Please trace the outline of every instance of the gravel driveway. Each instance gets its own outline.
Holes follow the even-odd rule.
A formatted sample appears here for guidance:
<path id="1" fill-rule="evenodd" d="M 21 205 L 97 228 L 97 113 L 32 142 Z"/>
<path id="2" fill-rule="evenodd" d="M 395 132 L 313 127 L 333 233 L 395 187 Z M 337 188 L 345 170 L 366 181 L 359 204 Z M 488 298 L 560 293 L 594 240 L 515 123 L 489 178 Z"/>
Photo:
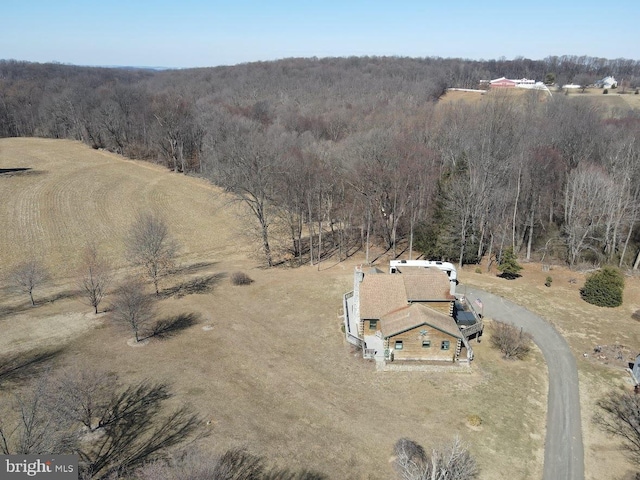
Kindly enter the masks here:
<path id="1" fill-rule="evenodd" d="M 532 334 L 534 341 L 543 353 L 548 369 L 549 388 L 548 397 L 547 426 L 543 474 L 543 480 L 584 480 L 584 457 L 581 426 L 578 375 L 576 362 L 564 338 L 548 323 L 540 317 L 508 300 L 474 287 L 466 287 L 466 294 L 469 301 L 481 300 L 485 316 L 500 321 L 513 324 Z"/>

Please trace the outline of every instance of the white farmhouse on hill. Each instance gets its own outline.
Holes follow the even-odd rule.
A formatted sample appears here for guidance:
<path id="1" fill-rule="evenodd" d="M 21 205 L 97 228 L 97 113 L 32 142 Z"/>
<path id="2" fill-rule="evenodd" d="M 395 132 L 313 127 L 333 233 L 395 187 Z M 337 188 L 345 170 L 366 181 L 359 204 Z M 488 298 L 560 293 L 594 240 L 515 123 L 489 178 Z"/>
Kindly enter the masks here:
<path id="1" fill-rule="evenodd" d="M 617 88 L 618 84 L 617 80 L 612 76 L 608 76 L 596 82 L 595 81 L 595 85 L 600 88 L 608 89 Z"/>
<path id="2" fill-rule="evenodd" d="M 508 79 L 505 77 L 501 77 L 488 82 L 491 88 L 520 88 L 536 90 L 542 90 L 547 92 L 550 94 L 548 87 L 541 82 L 537 82 L 534 80 L 525 78 L 519 79 Z M 486 84 L 486 81 L 482 81 L 480 82 Z"/>

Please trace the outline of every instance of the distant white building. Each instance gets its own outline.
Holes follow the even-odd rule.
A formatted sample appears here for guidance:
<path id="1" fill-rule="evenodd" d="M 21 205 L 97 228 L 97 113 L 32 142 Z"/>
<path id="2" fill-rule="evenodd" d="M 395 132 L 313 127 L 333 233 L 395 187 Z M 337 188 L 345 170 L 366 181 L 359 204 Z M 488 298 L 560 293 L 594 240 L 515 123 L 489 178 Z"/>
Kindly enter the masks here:
<path id="1" fill-rule="evenodd" d="M 542 82 L 537 82 L 531 81 L 534 83 L 521 83 L 516 85 L 516 88 L 520 88 L 537 90 L 541 90 L 546 92 L 550 95 L 552 94 L 551 93 L 548 87 Z"/>
<path id="2" fill-rule="evenodd" d="M 609 89 L 616 88 L 618 87 L 618 83 L 616 79 L 612 76 L 608 76 L 603 78 L 603 79 L 596 82 L 595 83 L 596 86 L 600 88 Z"/>
<path id="3" fill-rule="evenodd" d="M 507 79 L 506 77 L 503 77 L 488 81 L 485 80 L 480 82 L 480 83 L 485 85 L 488 84 L 492 88 L 519 88 L 541 90 L 545 91 L 550 94 L 551 93 L 546 85 L 542 82 L 538 82 L 534 80 L 525 78 L 519 79 Z"/>
<path id="4" fill-rule="evenodd" d="M 504 88 L 517 87 L 522 87 L 526 85 L 530 85 L 532 86 L 536 84 L 536 81 L 534 80 L 524 78 L 520 79 L 508 79 L 505 77 L 502 77 L 495 79 L 488 82 L 491 87 L 500 87 Z"/>

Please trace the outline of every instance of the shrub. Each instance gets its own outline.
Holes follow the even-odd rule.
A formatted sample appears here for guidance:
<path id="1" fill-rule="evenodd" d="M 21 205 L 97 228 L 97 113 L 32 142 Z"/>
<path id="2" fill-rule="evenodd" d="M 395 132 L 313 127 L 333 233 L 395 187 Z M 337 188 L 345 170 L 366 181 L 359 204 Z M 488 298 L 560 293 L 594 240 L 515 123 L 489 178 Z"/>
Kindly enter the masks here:
<path id="1" fill-rule="evenodd" d="M 617 270 L 611 267 L 606 267 L 589 276 L 586 281 L 584 287 L 580 290 L 580 294 L 583 300 L 596 306 L 609 307 L 616 307 L 622 305 L 622 297 L 624 286 L 624 279 L 621 273 Z"/>
<path id="2" fill-rule="evenodd" d="M 472 426 L 477 427 L 481 425 L 482 424 L 482 420 L 480 416 L 476 414 L 471 414 L 467 416 L 467 423 Z"/>
<path id="3" fill-rule="evenodd" d="M 604 89 L 603 92 L 603 94 L 608 94 L 608 90 L 606 89 Z"/>
<path id="4" fill-rule="evenodd" d="M 552 278 L 551 276 L 547 276 L 545 281 L 545 285 L 546 287 L 550 287 L 552 282 Z"/>
<path id="5" fill-rule="evenodd" d="M 507 324 L 502 322 L 495 322 L 491 327 L 491 335 L 490 340 L 492 347 L 496 348 L 503 354 L 503 358 L 508 359 L 524 359 L 529 353 L 531 349 L 532 339 L 531 335 L 511 324 Z"/>
<path id="6" fill-rule="evenodd" d="M 234 286 L 238 286 L 247 285 L 251 284 L 253 281 L 248 275 L 243 272 L 234 272 L 231 276 L 231 282 Z"/>
<path id="7" fill-rule="evenodd" d="M 476 267 L 475 269 L 475 273 L 480 274 L 482 273 L 482 271 L 480 267 Z"/>

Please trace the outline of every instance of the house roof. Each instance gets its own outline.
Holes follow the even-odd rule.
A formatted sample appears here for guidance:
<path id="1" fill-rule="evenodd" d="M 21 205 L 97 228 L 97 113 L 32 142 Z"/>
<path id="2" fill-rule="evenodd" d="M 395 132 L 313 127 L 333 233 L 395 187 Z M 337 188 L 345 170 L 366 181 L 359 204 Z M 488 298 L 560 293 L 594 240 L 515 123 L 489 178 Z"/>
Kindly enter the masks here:
<path id="1" fill-rule="evenodd" d="M 456 298 L 450 294 L 450 283 L 448 275 L 443 271 L 436 268 L 415 268 L 407 269 L 407 273 L 397 274 L 390 274 L 369 272 L 365 274 L 360 287 L 360 318 L 378 319 L 390 312 L 406 306 L 411 302 L 424 301 L 451 301 Z"/>
<path id="2" fill-rule="evenodd" d="M 364 278 L 360 286 L 360 317 L 378 319 L 388 312 L 406 306 L 408 302 L 402 275 L 394 274 L 365 274 Z"/>
<path id="3" fill-rule="evenodd" d="M 387 338 L 417 327 L 423 325 L 427 325 L 437 329 L 456 338 L 462 338 L 460 331 L 453 318 L 446 315 L 424 305 L 415 303 L 393 311 L 383 316 L 380 320 L 380 326 L 383 337 Z"/>
<path id="4" fill-rule="evenodd" d="M 432 301 L 455 300 L 455 298 L 450 292 L 450 281 L 448 275 L 442 270 L 435 268 L 421 268 L 410 271 L 407 268 L 407 272 L 401 275 L 403 279 L 405 287 L 407 300 L 410 302 L 415 301 Z"/>
<path id="5" fill-rule="evenodd" d="M 490 81 L 490 83 L 491 85 L 496 84 L 514 84 L 519 83 L 516 80 L 508 79 L 504 77 L 502 77 Z"/>

